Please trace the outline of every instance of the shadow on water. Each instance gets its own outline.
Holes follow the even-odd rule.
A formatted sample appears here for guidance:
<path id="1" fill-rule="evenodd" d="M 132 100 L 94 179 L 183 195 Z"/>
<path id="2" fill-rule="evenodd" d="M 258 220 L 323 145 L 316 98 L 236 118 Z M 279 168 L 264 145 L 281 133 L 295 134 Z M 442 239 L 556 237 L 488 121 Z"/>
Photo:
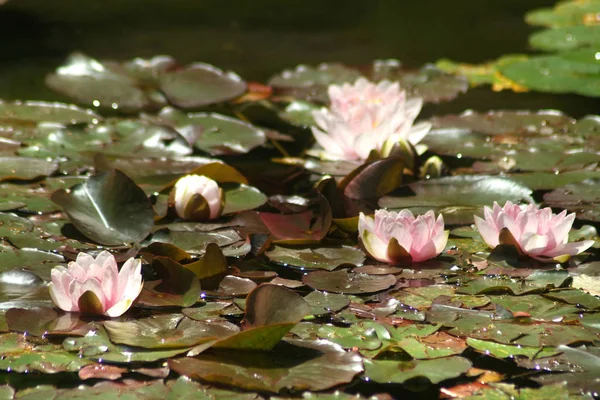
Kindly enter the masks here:
<path id="1" fill-rule="evenodd" d="M 300 63 L 315 64 L 325 60 L 360 65 L 377 58 L 398 58 L 411 68 L 442 58 L 449 58 L 465 62 L 481 62 L 508 53 L 529 52 L 527 37 L 535 29 L 525 24 L 522 17 L 528 9 L 554 5 L 554 0 L 427 0 L 413 1 L 381 0 L 377 1 L 267 0 L 246 1 L 138 0 L 62 0 L 58 2 L 43 0 L 12 0 L 0 9 L 0 32 L 3 38 L 0 54 L 0 98 L 60 99 L 43 86 L 43 74 L 54 69 L 72 51 L 78 50 L 98 58 L 128 59 L 136 56 L 149 57 L 158 54 L 170 54 L 182 62 L 203 61 L 236 71 L 246 79 L 264 81 L 272 74 Z M 597 111 L 597 100 L 577 96 L 557 96 L 545 94 L 495 94 L 485 89 L 470 92 L 453 103 L 430 107 L 430 113 L 455 112 L 468 108 L 483 110 L 494 108 L 557 108 L 577 116 Z"/>

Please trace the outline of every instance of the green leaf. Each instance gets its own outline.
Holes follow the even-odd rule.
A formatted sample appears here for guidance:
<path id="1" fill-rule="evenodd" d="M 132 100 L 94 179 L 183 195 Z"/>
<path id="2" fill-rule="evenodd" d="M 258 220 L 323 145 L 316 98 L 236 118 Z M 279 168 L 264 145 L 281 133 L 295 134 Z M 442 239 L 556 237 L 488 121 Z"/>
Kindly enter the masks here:
<path id="1" fill-rule="evenodd" d="M 465 358 L 455 356 L 430 360 L 399 361 L 389 360 L 365 360 L 365 376 L 371 381 L 384 384 L 389 383 L 403 383 L 413 378 L 425 378 L 435 384 L 447 379 L 455 378 L 467 372 L 472 366 L 471 362 Z"/>
<path id="2" fill-rule="evenodd" d="M 513 358 L 517 356 L 524 356 L 530 359 L 548 357 L 558 354 L 560 352 L 551 347 L 526 347 L 519 345 L 510 345 L 497 343 L 492 341 L 488 341 L 471 338 L 467 338 L 466 342 L 469 346 L 482 353 L 498 358 Z"/>
<path id="3" fill-rule="evenodd" d="M 365 256 L 364 252 L 353 247 L 345 246 L 323 246 L 303 248 L 293 247 L 287 247 L 279 245 L 275 245 L 272 250 L 266 252 L 265 255 L 272 261 L 280 264 L 294 266 L 303 270 L 310 270 L 321 269 L 331 271 L 342 265 L 349 264 L 359 266 L 363 264 L 365 260 Z"/>
<path id="4" fill-rule="evenodd" d="M 52 200 L 64 208 L 71 221 L 79 231 L 89 238 L 99 243 L 107 245 L 117 245 L 141 241 L 149 234 L 154 224 L 151 204 L 142 189 L 123 173 L 117 169 L 93 177 L 81 184 L 76 185 L 68 192 L 62 189 L 55 192 L 52 196 Z"/>
<path id="5" fill-rule="evenodd" d="M 227 322 L 202 322 L 189 319 L 180 314 L 168 314 L 164 315 L 158 315 L 148 318 L 124 322 L 114 321 L 104 321 L 103 324 L 107 331 L 110 340 L 114 343 L 153 349 L 168 349 L 194 346 L 235 334 L 239 330 L 236 326 Z"/>
<path id="6" fill-rule="evenodd" d="M 345 294 L 360 294 L 377 292 L 388 288 L 396 283 L 396 278 L 392 275 L 370 275 L 362 273 L 354 273 L 342 270 L 333 272 L 321 271 L 315 271 L 303 276 L 302 282 L 314 289 Z"/>
<path id="7" fill-rule="evenodd" d="M 346 352 L 338 346 L 326 341 L 314 341 L 289 340 L 278 344 L 272 352 L 213 351 L 209 354 L 205 352 L 194 358 L 189 357 L 169 360 L 169 367 L 177 373 L 214 384 L 226 384 L 237 388 L 272 393 L 276 393 L 285 390 L 324 390 L 345 383 L 349 383 L 362 369 L 362 360 L 357 354 Z"/>

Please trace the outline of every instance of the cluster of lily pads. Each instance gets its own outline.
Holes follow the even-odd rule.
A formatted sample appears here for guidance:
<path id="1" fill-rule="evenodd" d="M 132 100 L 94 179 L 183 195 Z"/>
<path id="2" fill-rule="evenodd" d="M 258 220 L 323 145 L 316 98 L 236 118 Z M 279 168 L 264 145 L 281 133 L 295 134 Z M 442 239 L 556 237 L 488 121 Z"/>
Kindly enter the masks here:
<path id="1" fill-rule="evenodd" d="M 397 60 L 381 60 L 359 68 L 336 64 L 297 67 L 278 74 L 265 83 L 246 82 L 237 75 L 200 62 L 184 67 L 168 56 L 122 62 L 98 60 L 76 53 L 45 80 L 50 87 L 78 103 L 0 102 L 0 367 L 5 384 L 0 391 L 7 398 L 126 396 L 145 398 L 203 397 L 208 398 L 398 398 L 402 396 L 489 398 L 591 398 L 599 389 L 600 294 L 596 228 L 600 215 L 598 116 L 576 120 L 556 111 L 496 111 L 439 116 L 415 123 L 422 104 L 448 101 L 468 90 L 468 79 L 428 65 L 417 71 L 404 70 Z"/>
<path id="2" fill-rule="evenodd" d="M 568 0 L 559 2 L 553 7 L 534 10 L 526 14 L 526 21 L 532 25 L 546 28 L 535 32 L 529 37 L 529 43 L 532 48 L 546 53 L 537 55 L 515 54 L 504 55 L 495 60 L 479 65 L 463 64 L 448 60 L 441 60 L 436 64 L 445 71 L 454 72 L 467 76 L 473 85 L 490 84 L 496 90 L 510 89 L 519 92 L 531 90 L 555 93 L 573 93 L 595 97 L 600 96 L 600 88 L 598 84 L 599 60 L 598 46 L 600 42 L 600 0 Z"/>

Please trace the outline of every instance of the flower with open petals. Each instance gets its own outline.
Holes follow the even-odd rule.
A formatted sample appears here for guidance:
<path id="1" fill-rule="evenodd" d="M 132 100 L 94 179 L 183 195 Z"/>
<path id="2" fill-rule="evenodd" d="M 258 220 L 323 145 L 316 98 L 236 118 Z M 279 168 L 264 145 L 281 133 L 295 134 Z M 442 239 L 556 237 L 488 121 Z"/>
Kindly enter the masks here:
<path id="1" fill-rule="evenodd" d="M 220 216 L 223 204 L 222 190 L 218 186 L 217 182 L 203 175 L 186 175 L 178 180 L 173 188 L 172 200 L 176 212 L 179 217 L 185 220 L 201 221 L 214 219 Z"/>
<path id="2" fill-rule="evenodd" d="M 553 261 L 564 262 L 571 256 L 583 252 L 594 244 L 594 240 L 587 240 L 578 242 L 568 243 L 568 234 L 576 217 L 574 213 L 569 214 L 564 210 L 558 214 L 554 214 L 550 207 L 541 209 L 532 204 L 523 208 L 509 201 L 502 208 L 495 202 L 492 209 L 484 207 L 484 219 L 475 216 L 475 223 L 481 235 L 487 244 L 493 248 L 501 244 L 514 245 L 520 253 L 542 261 Z"/>
<path id="3" fill-rule="evenodd" d="M 75 262 L 68 263 L 68 268 L 57 266 L 51 270 L 51 282 L 49 286 L 50 295 L 54 303 L 61 309 L 68 312 L 75 312 L 112 317 L 118 317 L 129 309 L 142 290 L 141 260 L 132 258 L 128 259 L 119 271 L 114 256 L 106 251 L 102 251 L 96 258 L 84 253 L 79 253 Z"/>
<path id="4" fill-rule="evenodd" d="M 421 262 L 435 257 L 441 253 L 445 247 L 448 239 L 448 231 L 444 231 L 444 222 L 441 213 L 436 220 L 433 210 L 416 217 L 408 210 L 403 210 L 399 212 L 394 212 L 383 210 L 377 210 L 372 218 L 361 213 L 359 217 L 358 230 L 364 246 L 368 253 L 374 258 L 380 261 L 392 264 L 398 264 L 411 262 Z"/>
<path id="5" fill-rule="evenodd" d="M 330 85 L 328 91 L 331 102 L 329 109 L 323 108 L 312 113 L 317 126 L 312 128 L 313 135 L 318 143 L 323 149 L 321 158 L 336 160 L 363 160 L 367 158 L 372 150 L 380 151 L 387 139 L 398 141 L 403 138 L 415 146 L 428 132 L 432 126 L 428 123 L 421 123 L 413 126 L 414 121 L 419 113 L 423 102 L 421 98 L 415 98 L 407 100 L 405 91 L 401 90 L 398 82 L 394 83 L 384 80 L 376 84 L 368 81 L 364 78 L 359 78 L 354 84 Z"/>

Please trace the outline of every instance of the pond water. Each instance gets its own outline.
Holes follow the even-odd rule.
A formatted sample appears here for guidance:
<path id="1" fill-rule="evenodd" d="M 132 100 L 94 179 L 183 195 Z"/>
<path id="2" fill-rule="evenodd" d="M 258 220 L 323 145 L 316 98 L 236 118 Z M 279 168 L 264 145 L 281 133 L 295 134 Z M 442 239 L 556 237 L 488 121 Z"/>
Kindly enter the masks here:
<path id="1" fill-rule="evenodd" d="M 553 0 L 476 0 L 365 1 L 275 0 L 247 1 L 127 0 L 87 1 L 63 0 L 58 3 L 45 0 L 12 0 L 0 9 L 0 35 L 4 38 L 0 47 L 0 99 L 21 99 L 66 100 L 43 86 L 43 76 L 61 63 L 69 53 L 76 50 L 100 59 L 129 59 L 136 56 L 149 57 L 159 54 L 168 54 L 183 63 L 201 61 L 235 71 L 246 79 L 262 81 L 279 71 L 296 65 L 334 61 L 363 66 L 378 58 L 397 58 L 411 68 L 443 58 L 472 63 L 482 62 L 504 54 L 530 52 L 526 38 L 536 28 L 526 25 L 522 17 L 527 10 L 554 5 Z M 482 110 L 499 108 L 534 109 L 549 108 L 560 109 L 576 117 L 597 112 L 597 100 L 568 95 L 493 93 L 486 89 L 477 89 L 451 103 L 436 107 L 435 113 L 459 112 L 467 108 Z M 423 117 L 434 112 L 425 108 Z"/>

